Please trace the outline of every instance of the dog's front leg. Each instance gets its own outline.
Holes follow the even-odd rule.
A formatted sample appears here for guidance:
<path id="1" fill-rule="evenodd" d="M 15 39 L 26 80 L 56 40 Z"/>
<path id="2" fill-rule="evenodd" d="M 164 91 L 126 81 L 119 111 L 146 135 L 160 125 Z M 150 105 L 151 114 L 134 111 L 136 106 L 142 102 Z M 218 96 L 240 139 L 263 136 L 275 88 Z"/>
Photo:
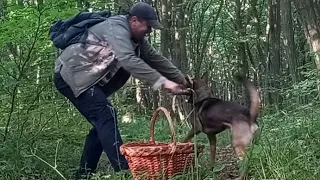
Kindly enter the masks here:
<path id="1" fill-rule="evenodd" d="M 183 142 L 187 142 L 191 141 L 191 140 L 194 136 L 195 135 L 199 134 L 201 132 L 202 128 L 202 126 L 200 122 L 199 118 L 195 117 L 192 116 L 190 121 L 190 122 L 192 126 L 192 128 L 188 133 L 186 137 L 183 141 Z M 194 112 L 192 112 L 192 114 L 193 116 L 193 113 L 196 113 Z"/>
<path id="2" fill-rule="evenodd" d="M 199 134 L 200 132 L 201 131 L 197 130 L 193 127 L 192 128 L 188 133 L 186 137 L 183 141 L 184 143 L 189 142 L 190 142 L 192 138 L 193 138 L 195 134 Z"/>
<path id="3" fill-rule="evenodd" d="M 214 134 L 207 134 L 207 136 L 209 140 L 210 145 L 211 157 L 211 161 L 213 165 L 215 162 L 216 146 L 216 135 Z"/>

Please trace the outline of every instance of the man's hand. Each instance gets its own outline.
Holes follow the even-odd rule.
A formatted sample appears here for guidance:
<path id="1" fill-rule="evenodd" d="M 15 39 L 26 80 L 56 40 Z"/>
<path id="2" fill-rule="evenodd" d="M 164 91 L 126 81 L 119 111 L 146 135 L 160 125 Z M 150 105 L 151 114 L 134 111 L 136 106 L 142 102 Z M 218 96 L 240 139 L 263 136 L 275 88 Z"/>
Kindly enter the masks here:
<path id="1" fill-rule="evenodd" d="M 187 80 L 187 77 L 185 77 L 182 82 L 182 85 L 186 88 L 187 88 L 191 85 L 190 84 Z"/>
<path id="2" fill-rule="evenodd" d="M 193 87 L 192 86 L 188 75 L 185 75 L 181 74 L 177 83 L 181 84 L 181 85 L 184 89 L 189 88 Z"/>
<path id="3" fill-rule="evenodd" d="M 181 93 L 182 91 L 181 85 L 178 84 L 174 82 L 169 80 L 165 80 L 163 84 L 163 87 L 171 93 L 175 94 L 177 93 Z"/>

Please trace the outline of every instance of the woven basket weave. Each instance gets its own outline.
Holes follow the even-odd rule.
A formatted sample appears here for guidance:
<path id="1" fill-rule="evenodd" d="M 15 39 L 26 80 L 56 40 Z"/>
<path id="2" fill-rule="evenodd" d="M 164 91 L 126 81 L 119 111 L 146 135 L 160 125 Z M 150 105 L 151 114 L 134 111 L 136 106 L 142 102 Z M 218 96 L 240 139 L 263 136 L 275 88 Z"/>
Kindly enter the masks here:
<path id="1" fill-rule="evenodd" d="M 150 132 L 150 140 L 145 142 L 131 142 L 123 144 L 120 148 L 120 152 L 125 156 L 128 161 L 131 172 L 135 180 L 141 179 L 154 180 L 160 180 L 169 179 L 175 175 L 180 174 L 188 170 L 194 163 L 194 144 L 189 142 L 187 143 L 182 143 L 176 142 L 175 137 L 175 133 L 173 123 L 168 111 L 164 107 L 160 107 L 155 110 L 152 117 Z M 171 133 L 171 143 L 158 142 L 154 140 L 154 130 L 155 122 L 158 116 L 160 111 L 163 111 L 165 115 L 169 122 Z M 204 146 L 197 145 L 197 152 L 198 154 L 202 152 Z"/>

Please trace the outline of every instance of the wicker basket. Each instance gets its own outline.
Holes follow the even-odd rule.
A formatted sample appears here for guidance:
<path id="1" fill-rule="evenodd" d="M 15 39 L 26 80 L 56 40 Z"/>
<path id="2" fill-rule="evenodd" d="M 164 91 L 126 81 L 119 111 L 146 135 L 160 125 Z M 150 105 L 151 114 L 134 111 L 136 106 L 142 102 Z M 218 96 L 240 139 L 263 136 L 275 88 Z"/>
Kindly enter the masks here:
<path id="1" fill-rule="evenodd" d="M 128 161 L 131 172 L 135 180 L 139 179 L 158 180 L 169 179 L 175 175 L 180 174 L 189 169 L 194 163 L 194 144 L 189 142 L 187 143 L 182 143 L 176 142 L 174 128 L 173 123 L 168 111 L 164 107 L 160 107 L 155 110 L 152 117 L 150 132 L 150 140 L 145 142 L 131 142 L 123 144 L 120 148 L 121 153 L 125 156 Z M 160 111 L 163 111 L 167 118 L 169 122 L 171 133 L 171 143 L 158 142 L 154 140 L 154 128 L 155 122 L 158 116 Z M 201 153 L 203 149 L 203 146 L 197 145 L 197 154 Z"/>

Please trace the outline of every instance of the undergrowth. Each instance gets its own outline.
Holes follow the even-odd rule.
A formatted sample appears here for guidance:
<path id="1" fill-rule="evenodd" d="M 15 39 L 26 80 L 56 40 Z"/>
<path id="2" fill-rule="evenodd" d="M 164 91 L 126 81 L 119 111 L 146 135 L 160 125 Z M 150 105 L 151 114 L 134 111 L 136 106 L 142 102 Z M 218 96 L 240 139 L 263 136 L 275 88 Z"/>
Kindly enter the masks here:
<path id="1" fill-rule="evenodd" d="M 309 105 L 294 109 L 278 111 L 270 113 L 266 112 L 259 118 L 260 130 L 256 138 L 253 146 L 249 149 L 250 155 L 247 160 L 250 179 L 279 179 L 283 180 L 304 179 L 313 180 L 320 176 L 320 107 L 313 105 Z M 72 113 L 62 110 L 56 116 L 46 128 L 41 129 L 40 126 L 32 131 L 25 130 L 24 136 L 19 136 L 14 132 L 7 141 L 0 144 L 0 179 L 8 179 L 12 180 L 19 179 L 72 179 L 75 171 L 78 165 L 85 137 L 90 127 L 83 117 L 78 113 Z M 151 114 L 146 116 L 133 116 L 134 122 L 128 123 L 120 122 L 120 127 L 122 136 L 125 142 L 147 140 L 149 139 L 150 121 Z M 199 158 L 199 179 L 214 179 L 215 175 L 219 172 L 219 168 L 212 168 L 209 161 L 209 150 L 208 141 L 205 135 L 202 134 L 197 137 L 197 143 L 205 145 L 205 151 Z M 105 158 L 101 158 L 98 172 L 93 179 L 129 179 L 124 174 L 131 173 L 125 172 L 115 175 L 107 166 L 108 162 Z M 156 122 L 155 131 L 155 138 L 157 141 L 170 142 L 170 133 L 168 123 L 165 119 L 161 118 Z M 229 130 L 218 135 L 218 146 L 222 147 L 230 145 Z M 176 137 L 179 142 L 186 134 L 189 127 L 185 124 L 176 124 Z M 182 175 L 179 179 L 196 179 L 195 176 L 187 175 Z"/>

